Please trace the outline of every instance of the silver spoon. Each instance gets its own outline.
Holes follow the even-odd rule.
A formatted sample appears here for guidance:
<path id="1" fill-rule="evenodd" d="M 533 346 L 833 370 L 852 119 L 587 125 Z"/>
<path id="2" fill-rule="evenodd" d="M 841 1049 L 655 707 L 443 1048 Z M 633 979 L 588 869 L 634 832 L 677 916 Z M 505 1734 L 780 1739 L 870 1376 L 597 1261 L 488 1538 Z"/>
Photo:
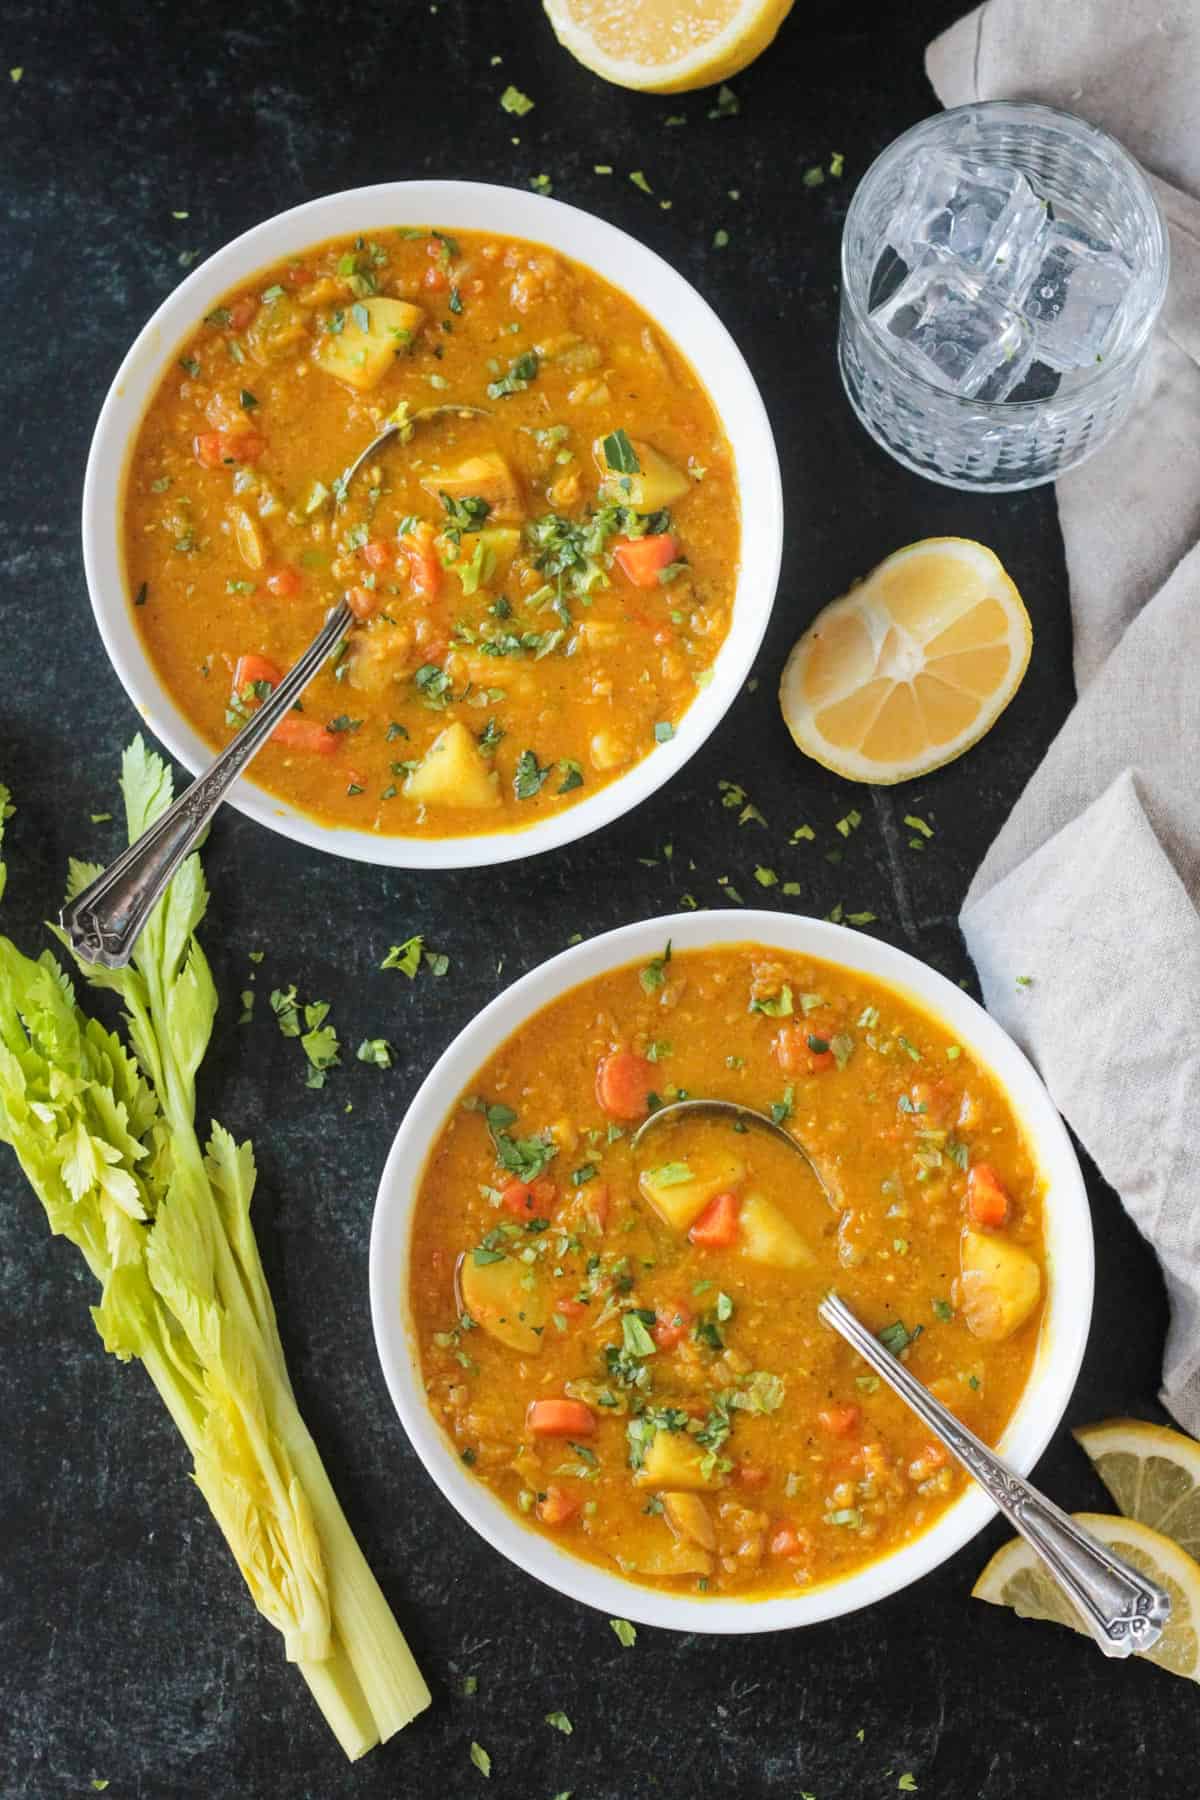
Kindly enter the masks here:
<path id="1" fill-rule="evenodd" d="M 116 968 L 127 966 L 141 931 L 173 875 L 197 842 L 231 786 L 308 685 L 354 620 L 344 598 L 330 613 L 321 631 L 280 683 L 209 766 L 147 830 L 60 912 L 60 923 L 74 951 L 86 962 Z M 411 414 L 401 406 L 336 483 L 337 505 L 343 504 L 349 485 L 362 466 L 393 436 L 407 444 L 417 428 L 449 414 L 489 416 L 487 409 L 465 405 L 437 405 Z"/>
<path id="2" fill-rule="evenodd" d="M 1126 1563 L 1012 1470 L 925 1387 L 867 1328 L 838 1296 L 830 1291 L 817 1307 L 820 1318 L 850 1344 L 962 1464 L 1016 1531 L 1027 1540 L 1080 1615 L 1104 1654 L 1117 1659 L 1149 1650 L 1157 1643 L 1171 1615 L 1171 1599 L 1163 1589 Z M 829 1191 L 805 1145 L 761 1112 L 734 1102 L 698 1099 L 664 1106 L 646 1120 L 630 1141 L 635 1153 L 654 1129 L 685 1114 L 735 1118 L 743 1129 L 759 1129 L 786 1142 L 805 1162 L 832 1204 Z"/>
<path id="3" fill-rule="evenodd" d="M 438 418 L 451 415 L 465 417 L 491 417 L 490 409 L 466 404 L 447 403 L 423 409 L 411 414 L 402 405 L 391 415 L 377 435 L 356 458 L 335 484 L 335 493 L 338 506 L 343 504 L 350 483 L 363 465 L 390 441 L 397 436 L 402 443 L 407 443 L 417 428 Z"/>

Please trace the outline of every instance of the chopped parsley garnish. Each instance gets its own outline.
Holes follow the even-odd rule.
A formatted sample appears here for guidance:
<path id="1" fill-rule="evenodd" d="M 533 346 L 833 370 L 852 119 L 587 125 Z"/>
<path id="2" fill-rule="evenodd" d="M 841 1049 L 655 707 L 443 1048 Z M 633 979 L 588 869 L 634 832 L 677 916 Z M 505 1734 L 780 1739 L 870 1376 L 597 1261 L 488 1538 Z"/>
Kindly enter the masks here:
<path id="1" fill-rule="evenodd" d="M 356 1052 L 357 1060 L 385 1069 L 390 1067 L 392 1062 L 391 1046 L 385 1038 L 363 1039 Z"/>
<path id="2" fill-rule="evenodd" d="M 903 1351 L 913 1344 L 922 1333 L 923 1327 L 918 1325 L 910 1332 L 901 1320 L 897 1319 L 877 1334 L 880 1342 L 895 1356 L 899 1357 Z"/>
<path id="3" fill-rule="evenodd" d="M 439 490 L 439 496 L 447 514 L 450 525 L 461 531 L 474 532 L 481 529 L 491 511 L 491 503 L 481 496 L 453 497 L 443 490 Z"/>
<path id="4" fill-rule="evenodd" d="M 779 1101 L 772 1103 L 770 1107 L 770 1116 L 773 1122 L 778 1125 L 783 1125 L 792 1114 L 794 1099 L 794 1085 L 789 1085 L 784 1092 L 783 1098 Z"/>
<path id="5" fill-rule="evenodd" d="M 535 102 L 513 84 L 509 84 L 500 97 L 499 104 L 505 112 L 520 117 L 526 116 L 534 108 Z"/>
<path id="6" fill-rule="evenodd" d="M 565 1735 L 571 1735 L 573 1731 L 573 1724 L 564 1711 L 554 1711 L 545 1715 L 545 1722 L 552 1727 Z"/>
<path id="7" fill-rule="evenodd" d="M 415 935 L 402 944 L 391 946 L 380 965 L 381 970 L 396 969 L 410 979 L 414 978 L 419 969 L 424 940 L 422 936 Z"/>
<path id="8" fill-rule="evenodd" d="M 490 1754 L 477 1742 L 472 1740 L 469 1751 L 470 1759 L 475 1768 L 486 1778 L 490 1778 L 492 1764 Z"/>
<path id="9" fill-rule="evenodd" d="M 537 352 L 528 349 L 511 362 L 505 375 L 487 385 L 488 398 L 496 399 L 525 391 L 538 374 L 539 360 Z"/>
<path id="10" fill-rule="evenodd" d="M 560 795 L 570 792 L 584 784 L 584 777 L 581 763 L 572 759 L 560 759 L 557 767 L 564 778 L 555 792 Z"/>
<path id="11" fill-rule="evenodd" d="M 624 429 L 618 428 L 603 439 L 603 448 L 608 468 L 620 474 L 627 475 L 641 473 L 640 464 L 635 450 Z"/>
<path id="12" fill-rule="evenodd" d="M 652 958 L 639 972 L 639 980 L 643 990 L 649 995 L 661 987 L 665 980 L 666 967 L 671 962 L 672 950 L 671 940 L 668 939 L 663 952 L 658 956 Z"/>
<path id="13" fill-rule="evenodd" d="M 626 1648 L 630 1648 L 635 1645 L 637 1637 L 637 1631 L 632 1623 L 624 1619 L 610 1619 L 609 1624 L 621 1645 Z"/>
<path id="14" fill-rule="evenodd" d="M 722 84 L 719 88 L 714 106 L 709 109 L 707 116 L 710 120 L 729 118 L 737 115 L 740 111 L 740 99 L 727 84 Z"/>
<path id="15" fill-rule="evenodd" d="M 535 751 L 527 748 L 520 753 L 514 775 L 514 791 L 518 800 L 525 800 L 535 797 L 540 791 L 552 772 L 554 765 L 539 766 Z"/>

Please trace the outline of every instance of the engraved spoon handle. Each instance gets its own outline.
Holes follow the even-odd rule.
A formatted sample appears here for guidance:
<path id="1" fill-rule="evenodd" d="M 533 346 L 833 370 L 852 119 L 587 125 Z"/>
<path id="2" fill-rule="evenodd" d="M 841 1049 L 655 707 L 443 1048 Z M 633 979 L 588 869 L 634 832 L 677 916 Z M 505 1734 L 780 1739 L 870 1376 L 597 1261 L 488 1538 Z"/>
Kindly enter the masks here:
<path id="1" fill-rule="evenodd" d="M 116 969 L 128 964 L 138 937 L 167 885 L 197 841 L 230 788 L 327 659 L 353 620 L 350 608 L 344 599 L 329 615 L 321 631 L 294 666 L 208 767 L 149 828 L 60 912 L 60 922 L 74 950 L 83 960 Z"/>
<path id="2" fill-rule="evenodd" d="M 830 1293 L 817 1309 L 824 1322 L 838 1332 L 913 1410 L 971 1474 L 1010 1523 L 1028 1541 L 1076 1609 L 1105 1655 L 1118 1658 L 1153 1648 L 1170 1618 L 1171 1600 L 1161 1588 L 1126 1563 L 1008 1467 L 889 1352 L 840 1299 Z"/>

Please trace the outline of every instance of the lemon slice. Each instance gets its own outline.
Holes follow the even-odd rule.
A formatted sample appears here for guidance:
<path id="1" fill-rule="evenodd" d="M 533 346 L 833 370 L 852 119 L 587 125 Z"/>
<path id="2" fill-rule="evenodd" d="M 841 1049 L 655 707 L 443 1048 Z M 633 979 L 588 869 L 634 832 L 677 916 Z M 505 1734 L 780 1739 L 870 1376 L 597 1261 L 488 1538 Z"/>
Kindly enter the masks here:
<path id="1" fill-rule="evenodd" d="M 961 755 L 986 733 L 1015 694 L 1030 661 L 1032 626 L 1019 593 L 996 556 L 980 543 L 958 538 L 930 538 L 896 551 L 846 594 L 826 606 L 794 646 L 781 678 L 780 702 L 785 722 L 799 749 L 845 778 L 884 785 L 921 776 Z"/>
<path id="2" fill-rule="evenodd" d="M 560 44 L 586 67 L 611 82 L 629 88 L 665 94 L 694 89 L 730 79 L 754 60 L 774 38 L 794 0 L 544 0 L 545 8 Z"/>
<path id="3" fill-rule="evenodd" d="M 1122 1513 L 1166 1535 L 1192 1556 L 1200 1558 L 1200 1443 L 1170 1428 L 1132 1419 L 1116 1419 L 1075 1430 L 1074 1436 L 1089 1457 Z"/>
<path id="4" fill-rule="evenodd" d="M 1166 1588 L 1172 1602 L 1171 1620 L 1156 1646 L 1142 1658 L 1189 1679 L 1200 1681 L 1200 1566 L 1170 1539 L 1133 1519 L 1081 1512 L 1073 1516 L 1078 1524 L 1102 1540 L 1119 1556 Z M 990 1561 L 972 1589 L 975 1598 L 1012 1608 L 1020 1616 L 1058 1623 L 1085 1634 L 1086 1626 L 1024 1539 L 1017 1539 L 1004 1546 Z"/>

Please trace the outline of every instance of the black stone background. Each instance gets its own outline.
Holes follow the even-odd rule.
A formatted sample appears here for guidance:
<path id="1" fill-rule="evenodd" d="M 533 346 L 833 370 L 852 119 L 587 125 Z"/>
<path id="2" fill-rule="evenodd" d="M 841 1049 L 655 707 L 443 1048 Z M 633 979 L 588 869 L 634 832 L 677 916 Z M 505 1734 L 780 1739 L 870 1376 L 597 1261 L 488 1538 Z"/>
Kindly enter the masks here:
<path id="1" fill-rule="evenodd" d="M 633 1651 L 620 1648 L 605 1619 L 543 1589 L 490 1552 L 431 1487 L 392 1414 L 373 1352 L 366 1293 L 368 1232 L 377 1176 L 403 1108 L 428 1064 L 490 996 L 572 937 L 675 909 L 683 892 L 718 907 L 722 874 L 756 900 L 755 862 L 803 883 L 803 910 L 873 909 L 879 933 L 958 979 L 972 976 L 954 918 L 971 873 L 1072 703 L 1067 589 L 1052 494 L 968 497 L 913 478 L 873 447 L 848 411 L 835 369 L 839 233 L 852 188 L 878 150 L 936 105 L 921 68 L 923 44 L 958 11 L 958 2 L 799 4 L 774 48 L 736 81 L 741 115 L 710 122 L 711 95 L 645 98 L 601 84 L 559 50 L 534 0 L 394 5 L 58 4 L 8 0 L 0 33 L 4 466 L 0 470 L 0 769 L 16 795 L 4 928 L 28 948 L 60 893 L 68 852 L 108 860 L 118 829 L 88 817 L 114 808 L 118 754 L 137 724 L 89 618 L 76 524 L 84 462 L 95 415 L 125 347 L 186 265 L 272 212 L 330 190 L 405 176 L 466 176 L 524 184 L 544 170 L 559 196 L 616 222 L 657 248 L 710 299 L 739 340 L 763 389 L 783 461 L 788 526 L 783 580 L 756 677 L 702 753 L 634 816 L 560 854 L 483 873 L 404 874 L 321 858 L 227 812 L 205 853 L 214 896 L 204 937 L 224 1001 L 202 1083 L 202 1106 L 257 1143 L 257 1225 L 300 1398 L 355 1526 L 435 1691 L 431 1710 L 351 1772 L 248 1597 L 195 1489 L 169 1421 L 140 1372 L 104 1356 L 87 1314 L 91 1285 L 73 1248 L 56 1242 L 6 1152 L 0 1167 L 0 1795 L 51 1800 L 107 1779 L 109 1799 L 489 1795 L 495 1800 L 690 1800 L 693 1795 L 861 1800 L 895 1793 L 904 1772 L 937 1800 L 1194 1796 L 1200 1788 L 1196 1691 L 1148 1667 L 1106 1663 L 1085 1642 L 972 1603 L 971 1580 L 1006 1533 L 997 1525 L 916 1588 L 858 1615 L 791 1636 L 708 1640 L 642 1629 Z M 940 532 L 980 537 L 1001 555 L 1028 601 L 1038 641 L 1025 686 L 995 731 L 965 759 L 911 788 L 869 791 L 840 783 L 791 749 L 773 695 L 784 652 L 818 607 L 897 545 Z M 1068 1424 L 1126 1411 L 1155 1417 L 1165 1313 L 1159 1274 L 1112 1194 L 1089 1168 L 1099 1258 L 1095 1328 Z M 263 1006 L 249 1029 L 235 1024 L 251 948 L 266 949 L 256 982 L 328 998 L 344 1043 L 384 1033 L 401 1051 L 389 1073 L 352 1062 L 313 1094 Z M 1037 1473 L 1071 1507 L 1103 1506 L 1103 1495 L 1063 1426 Z M 453 959 L 445 979 L 379 973 L 386 946 L 418 930 Z M 742 782 L 770 824 L 740 828 L 717 794 L 720 778 Z M 806 190 L 801 172 L 841 150 L 846 175 Z M 497 106 L 509 80 L 537 101 L 524 121 Z M 913 810 L 936 831 L 920 856 L 899 821 Z M 490 1784 L 467 1761 L 471 1738 L 492 1753 Z M 845 846 L 832 827 L 854 805 L 864 824 Z M 818 843 L 787 848 L 800 820 L 817 827 Z M 556 1708 L 575 1722 L 569 1739 L 542 1722 Z"/>

